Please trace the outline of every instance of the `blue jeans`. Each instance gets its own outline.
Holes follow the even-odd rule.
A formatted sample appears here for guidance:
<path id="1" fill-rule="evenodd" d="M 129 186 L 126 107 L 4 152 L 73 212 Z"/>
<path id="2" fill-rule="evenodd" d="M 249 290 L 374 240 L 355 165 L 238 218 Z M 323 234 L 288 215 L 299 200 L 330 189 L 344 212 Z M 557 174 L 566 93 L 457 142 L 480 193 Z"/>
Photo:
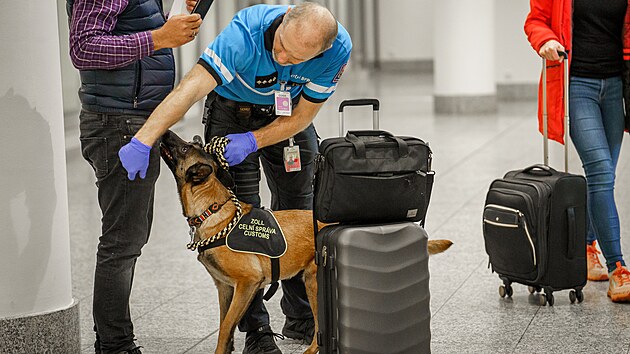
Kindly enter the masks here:
<path id="1" fill-rule="evenodd" d="M 597 239 L 606 260 L 608 271 L 616 269 L 616 262 L 621 261 L 624 265 L 620 242 L 620 224 L 614 196 L 615 173 L 620 151 L 624 130 L 624 112 L 622 94 L 622 82 L 621 77 L 614 77 L 606 79 L 595 79 L 571 76 L 570 80 L 569 99 L 570 135 L 581 159 L 587 180 L 587 197 L 588 225 L 587 240 L 589 244 Z"/>
<path id="2" fill-rule="evenodd" d="M 94 281 L 93 304 L 93 313 L 96 335 L 95 349 L 103 353 L 114 353 L 135 347 L 133 327 L 129 307 L 129 301 L 134 275 L 136 261 L 148 240 L 153 216 L 154 186 L 159 174 L 160 158 L 158 149 L 154 147 L 151 153 L 148 171 L 144 179 L 137 178 L 133 181 L 128 180 L 126 171 L 122 166 L 118 157 L 118 152 L 121 147 L 130 141 L 146 120 L 146 116 L 95 113 L 82 110 L 80 114 L 80 136 L 82 155 L 95 172 L 99 206 L 102 212 L 102 233 L 99 239 Z"/>
<path id="3" fill-rule="evenodd" d="M 311 124 L 303 131 L 295 135 L 295 144 L 300 146 L 301 172 L 286 172 L 283 159 L 283 148 L 288 145 L 288 141 L 283 141 L 250 154 L 243 162 L 230 168 L 236 184 L 235 193 L 239 200 L 260 208 L 259 184 L 261 180 L 260 169 L 261 162 L 267 179 L 267 183 L 271 193 L 271 210 L 297 209 L 306 210 L 312 209 L 313 194 L 312 181 L 314 170 L 313 162 L 318 150 L 318 139 L 314 126 Z M 274 120 L 275 116 L 259 115 L 253 112 L 249 114 L 237 114 L 235 110 L 216 101 L 207 100 L 205 118 L 206 123 L 205 136 L 206 141 L 215 136 L 223 136 L 233 133 L 242 133 L 259 129 Z M 313 317 L 302 278 L 302 272 L 294 277 L 282 281 L 283 296 L 280 303 L 283 312 L 288 318 L 309 319 Z M 239 330 L 243 332 L 251 332 L 269 323 L 269 315 L 263 303 L 263 291 L 259 290 L 239 324 Z"/>

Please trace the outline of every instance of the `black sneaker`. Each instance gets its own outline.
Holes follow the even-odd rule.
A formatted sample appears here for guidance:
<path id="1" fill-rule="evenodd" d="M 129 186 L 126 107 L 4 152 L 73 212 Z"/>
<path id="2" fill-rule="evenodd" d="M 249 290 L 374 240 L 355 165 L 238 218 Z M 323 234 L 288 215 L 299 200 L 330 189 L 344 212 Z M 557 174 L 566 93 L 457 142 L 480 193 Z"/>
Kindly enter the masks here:
<path id="1" fill-rule="evenodd" d="M 130 349 L 119 352 L 118 354 L 142 354 L 142 353 L 140 349 L 143 346 L 137 346 L 137 347 Z"/>
<path id="2" fill-rule="evenodd" d="M 269 325 L 264 325 L 255 331 L 247 333 L 246 338 L 245 347 L 242 353 L 245 354 L 282 354 L 282 353 L 275 343 L 275 338 L 284 339 L 284 336 L 274 333 Z"/>
<path id="3" fill-rule="evenodd" d="M 295 319 L 297 318 L 286 317 L 285 323 L 282 330 L 282 334 L 287 337 L 293 339 L 301 340 L 307 343 L 311 343 L 313 339 L 315 326 L 313 318 L 303 319 Z"/>

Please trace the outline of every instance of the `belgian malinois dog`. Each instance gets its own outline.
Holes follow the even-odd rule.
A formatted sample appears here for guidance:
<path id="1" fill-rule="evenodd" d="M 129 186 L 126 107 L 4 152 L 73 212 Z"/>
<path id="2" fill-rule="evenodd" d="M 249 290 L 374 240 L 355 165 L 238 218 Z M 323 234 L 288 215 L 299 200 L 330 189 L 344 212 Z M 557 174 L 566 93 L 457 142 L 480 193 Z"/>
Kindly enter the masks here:
<path id="1" fill-rule="evenodd" d="M 239 209 L 234 201 L 233 193 L 228 187 L 233 186 L 233 181 L 228 171 L 221 167 L 216 157 L 204 151 L 200 138 L 196 137 L 193 142 L 187 142 L 168 130 L 162 138 L 160 146 L 162 157 L 175 177 L 184 215 L 190 220 L 204 213 L 210 205 L 219 205 L 219 208 L 194 229 L 193 242 L 200 242 L 217 235 L 229 225 Z M 200 252 L 197 258 L 205 267 L 212 277 L 218 290 L 220 311 L 220 327 L 217 346 L 215 353 L 230 353 L 233 349 L 233 336 L 235 328 L 258 290 L 271 283 L 272 275 L 269 257 L 249 253 L 235 252 L 226 247 L 216 247 Z M 307 294 L 315 322 L 315 333 L 317 333 L 317 290 L 313 224 L 312 211 L 306 210 L 284 210 L 273 212 L 284 234 L 288 248 L 280 258 L 279 280 L 292 278 L 302 271 Z M 429 255 L 445 251 L 452 243 L 447 240 L 430 240 L 428 244 Z M 305 353 L 314 354 L 318 351 L 316 335 Z M 252 205 L 240 202 L 243 216 L 251 211 Z M 320 223 L 319 228 L 325 226 Z"/>

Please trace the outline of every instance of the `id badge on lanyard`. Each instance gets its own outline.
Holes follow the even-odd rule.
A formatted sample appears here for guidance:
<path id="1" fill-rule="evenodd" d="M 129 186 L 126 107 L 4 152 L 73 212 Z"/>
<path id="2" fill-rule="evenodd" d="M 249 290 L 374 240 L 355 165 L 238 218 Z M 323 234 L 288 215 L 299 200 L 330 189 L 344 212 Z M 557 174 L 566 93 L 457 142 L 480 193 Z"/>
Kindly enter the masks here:
<path id="1" fill-rule="evenodd" d="M 290 90 L 290 86 L 287 90 L 286 83 L 290 76 L 290 68 L 285 68 L 281 74 L 280 86 L 280 90 L 275 90 L 274 92 L 275 114 L 279 116 L 292 116 L 292 102 Z"/>
<path id="2" fill-rule="evenodd" d="M 299 146 L 294 144 L 294 136 L 289 139 L 289 146 L 285 146 L 283 155 L 284 159 L 285 171 L 288 172 L 294 172 L 301 171 L 301 164 Z"/>

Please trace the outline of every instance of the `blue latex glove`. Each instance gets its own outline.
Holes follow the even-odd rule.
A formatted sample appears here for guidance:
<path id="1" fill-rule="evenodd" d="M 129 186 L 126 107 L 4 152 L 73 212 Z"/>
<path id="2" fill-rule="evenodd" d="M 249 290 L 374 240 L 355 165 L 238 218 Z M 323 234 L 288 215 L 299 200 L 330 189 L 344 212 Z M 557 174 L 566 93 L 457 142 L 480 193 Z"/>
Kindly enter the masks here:
<path id="1" fill-rule="evenodd" d="M 257 142 L 252 132 L 246 132 L 248 133 L 232 134 L 228 134 L 226 137 L 229 141 L 224 151 L 224 156 L 230 166 L 238 165 L 250 154 L 258 150 Z"/>
<path id="2" fill-rule="evenodd" d="M 134 180 L 138 172 L 141 179 L 145 178 L 149 163 L 149 159 L 151 148 L 151 146 L 146 145 L 133 137 L 129 143 L 125 145 L 119 150 L 118 155 L 123 166 L 128 173 L 128 180 Z"/>

